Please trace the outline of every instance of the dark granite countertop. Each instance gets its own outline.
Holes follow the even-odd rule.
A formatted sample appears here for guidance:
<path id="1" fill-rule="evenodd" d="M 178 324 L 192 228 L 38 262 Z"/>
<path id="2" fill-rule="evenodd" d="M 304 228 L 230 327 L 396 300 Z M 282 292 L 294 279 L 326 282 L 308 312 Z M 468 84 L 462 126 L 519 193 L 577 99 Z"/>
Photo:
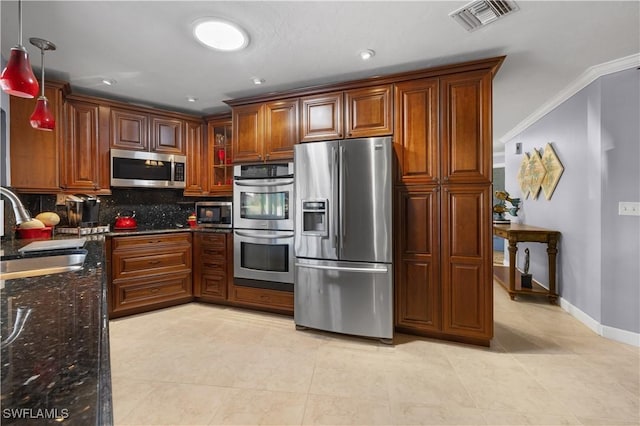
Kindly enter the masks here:
<path id="1" fill-rule="evenodd" d="M 15 340 L 1 347 L 1 386 L 2 424 L 60 424 L 60 420 L 69 425 L 108 425 L 113 423 L 107 311 L 106 302 L 106 277 L 104 267 L 104 235 L 89 235 L 84 246 L 88 253 L 80 271 L 0 281 L 0 324 L 3 342 L 12 333 L 19 309 L 24 314 L 29 312 L 21 332 Z M 2 242 L 2 258 L 21 256 L 17 249 L 32 241 L 9 239 Z M 70 238 L 67 236 L 57 236 L 53 239 Z"/>
<path id="2" fill-rule="evenodd" d="M 185 232 L 202 232 L 225 233 L 232 233 L 233 229 L 225 228 L 199 227 L 192 228 L 188 227 L 164 228 L 159 228 L 143 226 L 140 226 L 134 229 L 128 229 L 114 230 L 105 234 L 105 235 L 109 237 L 126 236 L 143 235 L 164 233 Z"/>

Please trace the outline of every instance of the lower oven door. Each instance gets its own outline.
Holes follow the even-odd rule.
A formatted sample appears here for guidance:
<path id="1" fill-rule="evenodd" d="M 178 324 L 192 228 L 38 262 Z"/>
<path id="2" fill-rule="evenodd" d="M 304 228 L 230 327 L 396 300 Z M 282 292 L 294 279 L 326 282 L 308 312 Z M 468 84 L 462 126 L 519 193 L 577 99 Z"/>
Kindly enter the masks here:
<path id="1" fill-rule="evenodd" d="M 234 278 L 242 280 L 233 280 L 237 283 L 257 287 L 273 288 L 278 289 L 277 283 L 286 283 L 291 290 L 294 280 L 294 231 L 246 230 L 234 230 Z M 254 280 L 274 283 L 270 286 L 251 282 Z"/>

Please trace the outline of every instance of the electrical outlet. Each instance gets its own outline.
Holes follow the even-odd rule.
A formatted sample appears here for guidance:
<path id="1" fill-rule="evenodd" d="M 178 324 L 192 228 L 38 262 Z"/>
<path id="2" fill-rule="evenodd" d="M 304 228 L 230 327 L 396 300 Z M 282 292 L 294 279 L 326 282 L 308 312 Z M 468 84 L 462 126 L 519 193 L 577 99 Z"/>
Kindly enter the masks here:
<path id="1" fill-rule="evenodd" d="M 65 205 L 66 194 L 61 193 L 57 193 L 59 194 L 56 194 L 56 206 L 61 206 Z"/>
<path id="2" fill-rule="evenodd" d="M 640 216 L 640 202 L 619 202 L 619 215 L 638 216 Z"/>

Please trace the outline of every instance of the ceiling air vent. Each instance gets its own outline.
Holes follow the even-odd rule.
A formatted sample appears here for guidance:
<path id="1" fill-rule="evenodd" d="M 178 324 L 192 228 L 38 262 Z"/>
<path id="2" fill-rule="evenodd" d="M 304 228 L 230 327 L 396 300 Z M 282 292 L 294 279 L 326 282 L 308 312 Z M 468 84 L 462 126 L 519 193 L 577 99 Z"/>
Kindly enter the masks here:
<path id="1" fill-rule="evenodd" d="M 490 23 L 502 17 L 519 9 L 514 1 L 506 0 L 478 0 L 470 3 L 455 11 L 448 15 L 453 18 L 468 31 L 473 31 Z"/>

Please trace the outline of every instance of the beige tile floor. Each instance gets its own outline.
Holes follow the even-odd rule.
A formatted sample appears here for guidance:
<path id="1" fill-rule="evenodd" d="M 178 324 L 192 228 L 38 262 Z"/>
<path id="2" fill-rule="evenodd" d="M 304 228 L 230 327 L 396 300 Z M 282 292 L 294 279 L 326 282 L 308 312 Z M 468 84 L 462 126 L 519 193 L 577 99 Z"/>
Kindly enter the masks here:
<path id="1" fill-rule="evenodd" d="M 510 301 L 505 291 L 495 284 L 495 336 L 489 349 L 398 334 L 392 347 L 375 341 L 311 331 L 296 331 L 292 318 L 219 306 L 194 303 L 117 320 L 110 321 L 114 416 L 116 425 L 299 425 L 303 424 L 346 425 L 638 425 L 640 421 L 640 349 L 599 337 L 557 306 L 548 305 L 544 298 Z"/>

